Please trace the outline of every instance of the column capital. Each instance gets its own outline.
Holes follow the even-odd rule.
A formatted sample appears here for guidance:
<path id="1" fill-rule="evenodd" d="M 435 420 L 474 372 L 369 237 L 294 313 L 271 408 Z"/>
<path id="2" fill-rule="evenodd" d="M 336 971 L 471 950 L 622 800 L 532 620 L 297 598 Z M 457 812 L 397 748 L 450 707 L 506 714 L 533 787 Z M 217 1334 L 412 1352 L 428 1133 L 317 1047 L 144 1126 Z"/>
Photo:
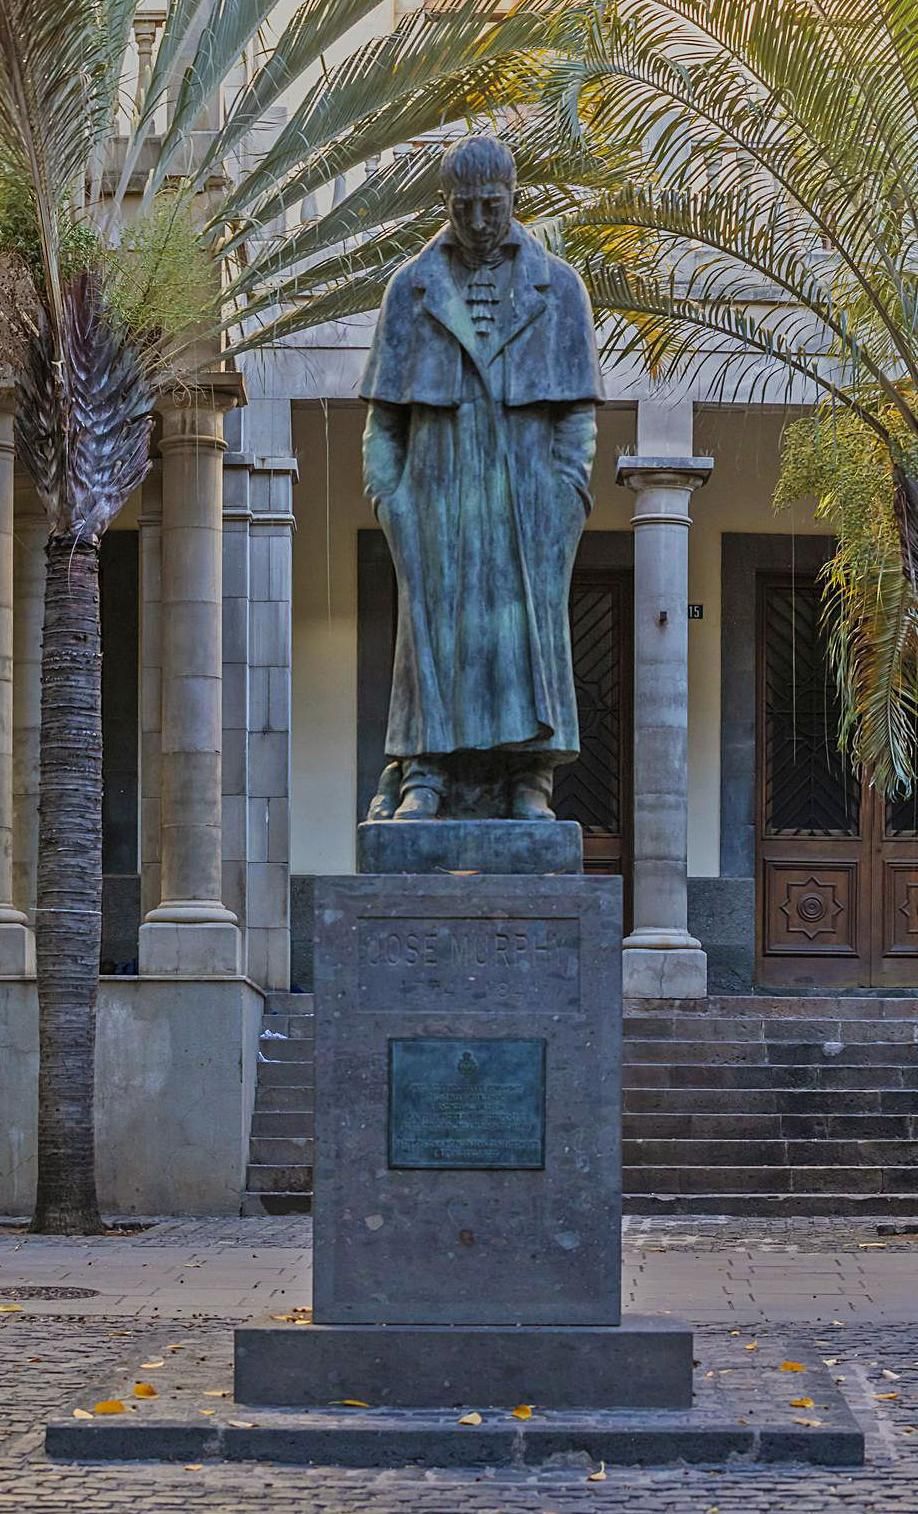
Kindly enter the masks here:
<path id="1" fill-rule="evenodd" d="M 616 482 L 638 492 L 647 489 L 668 488 L 691 491 L 706 484 L 714 466 L 714 459 L 707 456 L 637 456 L 621 455 L 618 460 Z"/>
<path id="2" fill-rule="evenodd" d="M 161 390 L 155 405 L 163 420 L 163 437 L 160 444 L 192 440 L 205 443 L 214 441 L 215 421 L 220 421 L 217 430 L 221 450 L 227 450 L 222 434 L 222 416 L 248 402 L 243 374 L 233 371 L 214 371 L 200 374 L 193 382 Z"/>

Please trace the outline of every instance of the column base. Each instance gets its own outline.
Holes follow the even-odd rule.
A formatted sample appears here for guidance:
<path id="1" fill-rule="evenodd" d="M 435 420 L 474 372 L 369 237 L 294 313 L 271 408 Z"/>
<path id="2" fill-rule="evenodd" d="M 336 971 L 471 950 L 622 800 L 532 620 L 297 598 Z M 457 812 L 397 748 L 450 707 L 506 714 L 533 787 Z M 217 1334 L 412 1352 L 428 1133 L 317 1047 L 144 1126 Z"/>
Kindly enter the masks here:
<path id="1" fill-rule="evenodd" d="M 148 918 L 139 931 L 139 972 L 143 976 L 177 975 L 199 977 L 236 977 L 242 975 L 242 935 L 236 924 L 220 921 L 206 921 L 194 923 L 152 920 Z"/>
<path id="2" fill-rule="evenodd" d="M 699 947 L 677 946 L 666 948 L 631 947 L 626 941 L 622 954 L 623 998 L 676 999 L 700 999 L 707 997 L 707 954 Z"/>
<path id="3" fill-rule="evenodd" d="M 25 978 L 34 977 L 36 970 L 35 945 L 34 932 L 25 922 L 24 915 L 17 921 L 4 919 L 0 913 L 0 977 L 14 977 Z"/>

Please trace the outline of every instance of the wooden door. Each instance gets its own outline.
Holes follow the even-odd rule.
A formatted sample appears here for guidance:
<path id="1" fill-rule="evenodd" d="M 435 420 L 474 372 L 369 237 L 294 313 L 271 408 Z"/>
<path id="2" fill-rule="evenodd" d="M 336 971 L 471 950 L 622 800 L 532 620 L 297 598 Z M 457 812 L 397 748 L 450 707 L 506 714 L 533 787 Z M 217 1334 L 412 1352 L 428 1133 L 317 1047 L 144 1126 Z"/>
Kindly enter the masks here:
<path id="1" fill-rule="evenodd" d="M 582 751 L 577 762 L 558 770 L 555 786 L 554 808 L 559 818 L 578 820 L 584 831 L 584 867 L 586 872 L 624 875 L 627 896 L 630 874 L 632 634 L 631 573 L 623 569 L 575 568 L 570 597 L 571 638 Z"/>
<path id="2" fill-rule="evenodd" d="M 839 707 L 828 659 L 819 585 L 812 579 L 761 579 L 758 631 L 758 980 L 763 986 L 813 988 L 905 986 L 918 981 L 918 808 L 915 800 L 885 807 L 871 787 L 837 751 Z"/>

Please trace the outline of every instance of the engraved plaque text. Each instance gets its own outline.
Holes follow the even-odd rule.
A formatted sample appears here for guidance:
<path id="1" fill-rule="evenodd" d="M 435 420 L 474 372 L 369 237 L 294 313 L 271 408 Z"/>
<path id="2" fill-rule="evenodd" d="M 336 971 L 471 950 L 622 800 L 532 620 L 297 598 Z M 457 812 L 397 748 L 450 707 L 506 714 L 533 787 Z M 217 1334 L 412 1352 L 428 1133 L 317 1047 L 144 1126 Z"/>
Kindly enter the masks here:
<path id="1" fill-rule="evenodd" d="M 410 1038 L 389 1040 L 389 1165 L 394 1168 L 541 1169 L 544 1165 L 545 1043 L 542 1039 L 478 1039 Z"/>

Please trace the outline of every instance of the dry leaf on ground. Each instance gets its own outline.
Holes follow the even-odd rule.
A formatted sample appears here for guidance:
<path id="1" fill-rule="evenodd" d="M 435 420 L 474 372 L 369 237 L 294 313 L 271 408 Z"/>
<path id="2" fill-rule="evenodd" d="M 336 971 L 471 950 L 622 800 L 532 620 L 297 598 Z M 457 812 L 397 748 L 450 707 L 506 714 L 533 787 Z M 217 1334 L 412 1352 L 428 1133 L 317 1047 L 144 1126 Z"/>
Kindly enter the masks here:
<path id="1" fill-rule="evenodd" d="M 874 1398 L 879 1401 L 891 1401 L 899 1399 L 899 1393 L 894 1391 L 880 1394 L 875 1394 Z"/>
<path id="2" fill-rule="evenodd" d="M 133 1390 L 133 1395 L 137 1398 L 143 1399 L 157 1397 L 158 1393 L 156 1389 L 152 1384 L 145 1382 L 135 1382 Z"/>
<path id="3" fill-rule="evenodd" d="M 744 1349 L 748 1352 L 753 1352 L 759 1349 L 758 1343 L 756 1340 L 745 1345 Z"/>
<path id="4" fill-rule="evenodd" d="M 228 1425 L 235 1428 L 245 1429 L 254 1427 L 254 1422 L 244 1421 L 246 1420 L 230 1419 L 227 1422 Z"/>
<path id="5" fill-rule="evenodd" d="M 901 1374 L 895 1372 L 889 1369 L 883 1369 L 881 1372 L 881 1376 L 885 1379 L 891 1381 L 896 1381 L 900 1380 Z"/>
<path id="6" fill-rule="evenodd" d="M 365 1401 L 347 1398 L 342 1400 L 332 1401 L 334 1406 L 338 1406 L 360 1408 L 368 1408 L 371 1406 Z"/>
<path id="7" fill-rule="evenodd" d="M 212 1416 L 216 1414 L 216 1410 L 209 1408 L 204 1408 L 197 1411 L 200 1415 L 207 1416 Z"/>
<path id="8" fill-rule="evenodd" d="M 458 1424 L 468 1426 L 478 1426 L 482 1424 L 483 1420 L 482 1415 L 475 1410 L 464 1415 L 457 1420 Z"/>
<path id="9" fill-rule="evenodd" d="M 231 1396 L 231 1389 L 212 1389 L 210 1390 L 204 1390 L 203 1396 L 210 1397 L 226 1398 Z"/>
<path id="10" fill-rule="evenodd" d="M 151 1370 L 161 1368 L 165 1365 L 164 1359 L 154 1359 L 141 1364 L 143 1370 Z"/>
<path id="11" fill-rule="evenodd" d="M 0 1314 L 9 1314 L 22 1311 L 22 1305 L 18 1303 L 4 1303 L 0 1305 Z"/>
<path id="12" fill-rule="evenodd" d="M 795 1417 L 793 1422 L 806 1427 L 818 1427 L 822 1425 L 823 1420 L 799 1417 Z"/>
<path id="13" fill-rule="evenodd" d="M 521 1420 L 527 1420 L 532 1417 L 533 1409 L 532 1405 L 521 1403 L 514 1408 L 511 1412 L 514 1417 Z"/>
<path id="14" fill-rule="evenodd" d="M 780 1370 L 784 1372 L 795 1373 L 802 1373 L 807 1371 L 806 1365 L 793 1361 L 787 1360 L 780 1364 Z"/>
<path id="15" fill-rule="evenodd" d="M 203 1464 L 197 1463 L 190 1464 L 185 1464 L 184 1469 L 193 1472 L 201 1471 L 203 1468 Z"/>
<path id="16" fill-rule="evenodd" d="M 81 1408 L 77 1408 L 72 1411 L 72 1417 L 79 1419 L 91 1419 L 94 1417 L 92 1413 Z"/>
<path id="17" fill-rule="evenodd" d="M 604 1461 L 600 1461 L 599 1469 L 588 1474 L 587 1480 L 591 1482 L 599 1482 L 607 1480 L 607 1475 Z"/>
<path id="18" fill-rule="evenodd" d="M 125 1405 L 121 1400 L 115 1399 L 98 1401 L 93 1407 L 93 1413 L 99 1415 L 109 1415 L 120 1414 L 126 1412 Z"/>
<path id="19" fill-rule="evenodd" d="M 800 1397 L 790 1401 L 790 1406 L 796 1408 L 809 1409 L 814 1407 L 814 1400 L 808 1397 Z"/>

